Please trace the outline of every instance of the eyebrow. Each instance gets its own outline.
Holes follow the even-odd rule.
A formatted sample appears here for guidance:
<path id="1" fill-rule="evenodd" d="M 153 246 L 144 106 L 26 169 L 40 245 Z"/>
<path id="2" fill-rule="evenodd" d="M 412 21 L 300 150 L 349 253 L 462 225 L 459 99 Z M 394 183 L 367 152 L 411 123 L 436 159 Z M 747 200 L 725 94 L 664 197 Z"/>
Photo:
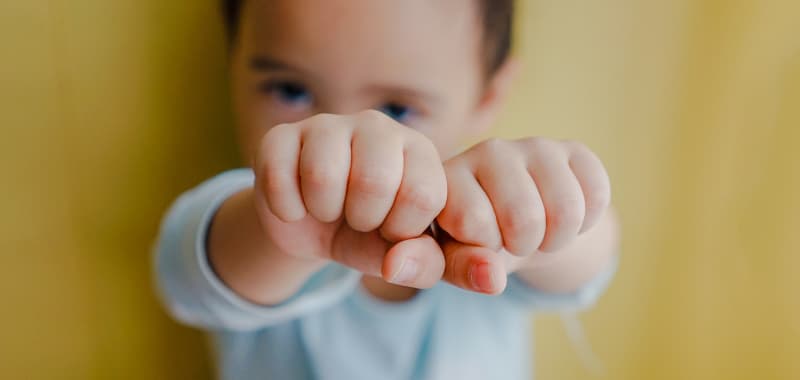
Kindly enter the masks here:
<path id="1" fill-rule="evenodd" d="M 295 69 L 292 65 L 277 59 L 269 57 L 263 56 L 253 56 L 250 61 L 250 68 L 257 71 L 291 70 Z"/>

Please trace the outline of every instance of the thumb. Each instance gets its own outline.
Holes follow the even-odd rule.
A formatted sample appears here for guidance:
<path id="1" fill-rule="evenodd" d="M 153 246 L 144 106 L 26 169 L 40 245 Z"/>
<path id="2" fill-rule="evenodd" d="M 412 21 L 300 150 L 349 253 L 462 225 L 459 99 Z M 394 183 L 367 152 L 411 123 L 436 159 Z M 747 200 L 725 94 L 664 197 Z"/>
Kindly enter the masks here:
<path id="1" fill-rule="evenodd" d="M 491 249 L 483 247 L 465 244 L 457 241 L 445 233 L 441 233 L 440 239 L 444 255 L 445 267 L 443 279 L 458 287 L 471 291 L 493 295 L 503 293 L 507 283 L 507 272 L 502 254 Z"/>
<path id="2" fill-rule="evenodd" d="M 356 231 L 343 224 L 334 238 L 331 250 L 331 259 L 370 276 L 381 277 L 388 282 L 400 285 L 422 289 L 433 287 L 442 277 L 445 265 L 442 250 L 434 238 L 426 234 L 416 238 L 401 241 L 394 244 L 383 239 L 377 231 L 366 233 Z"/>
<path id="3" fill-rule="evenodd" d="M 381 273 L 385 281 L 395 284 L 422 289 L 433 287 L 441 279 L 444 271 L 445 263 L 443 253 L 439 245 L 432 236 L 426 234 L 416 238 L 401 241 L 390 248 L 384 257 Z"/>

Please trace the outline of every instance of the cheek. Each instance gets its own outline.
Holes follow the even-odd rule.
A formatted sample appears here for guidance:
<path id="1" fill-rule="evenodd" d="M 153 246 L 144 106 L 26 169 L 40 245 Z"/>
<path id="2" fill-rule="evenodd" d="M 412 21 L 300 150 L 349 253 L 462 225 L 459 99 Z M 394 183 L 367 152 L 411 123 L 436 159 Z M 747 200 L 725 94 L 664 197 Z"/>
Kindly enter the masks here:
<path id="1" fill-rule="evenodd" d="M 464 133 L 465 129 L 454 123 L 443 123 L 424 130 L 420 130 L 423 134 L 433 142 L 442 160 L 446 160 L 459 153 L 460 153 L 461 144 L 468 139 L 468 135 Z"/>

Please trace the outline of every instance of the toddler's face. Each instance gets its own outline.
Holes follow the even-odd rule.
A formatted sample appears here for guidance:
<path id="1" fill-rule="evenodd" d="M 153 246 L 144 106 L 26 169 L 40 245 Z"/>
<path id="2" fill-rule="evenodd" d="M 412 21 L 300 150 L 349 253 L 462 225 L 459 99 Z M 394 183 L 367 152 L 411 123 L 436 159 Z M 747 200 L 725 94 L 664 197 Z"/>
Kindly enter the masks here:
<path id="1" fill-rule="evenodd" d="M 318 113 L 350 114 L 367 109 L 377 109 L 427 136 L 434 142 L 443 158 L 453 154 L 463 139 L 488 125 L 496 101 L 488 101 L 487 79 L 484 74 L 481 21 L 476 2 L 459 0 L 251 0 L 245 2 L 232 61 L 233 94 L 243 153 L 250 157 L 262 135 L 272 126 L 304 119 Z"/>

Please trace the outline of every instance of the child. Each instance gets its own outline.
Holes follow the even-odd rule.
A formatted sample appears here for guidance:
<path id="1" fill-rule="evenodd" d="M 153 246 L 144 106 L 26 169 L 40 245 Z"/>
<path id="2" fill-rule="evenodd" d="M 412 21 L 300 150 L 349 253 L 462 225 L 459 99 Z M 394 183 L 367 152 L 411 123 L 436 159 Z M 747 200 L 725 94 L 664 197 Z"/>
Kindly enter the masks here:
<path id="1" fill-rule="evenodd" d="M 459 153 L 458 144 L 490 126 L 514 77 L 515 63 L 510 57 L 512 0 L 228 0 L 223 2 L 230 33 L 232 89 L 241 147 L 250 168 L 225 172 L 179 198 L 165 218 L 157 246 L 157 279 L 167 308 L 179 321 L 208 330 L 214 338 L 221 379 L 520 379 L 531 378 L 528 311 L 575 309 L 590 306 L 607 284 L 615 269 L 616 225 L 608 210 L 611 190 L 605 170 L 597 157 L 580 143 L 531 138 L 514 141 L 488 140 Z"/>

